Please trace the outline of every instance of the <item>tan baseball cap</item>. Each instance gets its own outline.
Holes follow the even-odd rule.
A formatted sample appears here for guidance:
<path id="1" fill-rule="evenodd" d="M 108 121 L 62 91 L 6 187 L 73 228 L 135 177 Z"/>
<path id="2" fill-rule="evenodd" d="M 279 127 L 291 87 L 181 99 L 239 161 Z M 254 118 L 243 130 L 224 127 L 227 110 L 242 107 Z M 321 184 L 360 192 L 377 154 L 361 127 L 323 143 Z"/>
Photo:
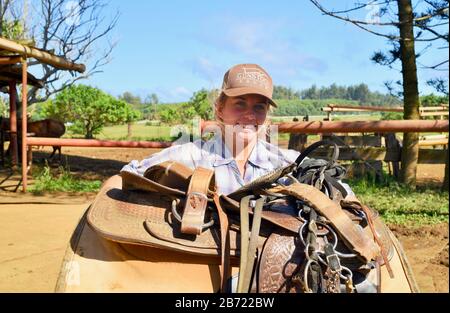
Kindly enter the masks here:
<path id="1" fill-rule="evenodd" d="M 273 92 L 273 86 L 272 79 L 268 73 L 263 68 L 256 64 L 239 64 L 234 66 L 225 73 L 222 88 L 222 92 L 229 97 L 234 97 L 249 94 L 258 94 L 266 97 L 271 105 L 278 107 L 272 98 Z"/>

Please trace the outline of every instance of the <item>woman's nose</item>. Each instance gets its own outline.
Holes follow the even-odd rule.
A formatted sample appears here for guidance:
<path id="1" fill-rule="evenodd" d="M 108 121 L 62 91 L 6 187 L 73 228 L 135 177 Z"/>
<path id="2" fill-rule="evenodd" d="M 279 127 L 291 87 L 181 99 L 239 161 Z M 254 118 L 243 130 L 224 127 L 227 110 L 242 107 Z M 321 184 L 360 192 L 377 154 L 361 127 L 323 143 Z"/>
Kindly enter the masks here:
<path id="1" fill-rule="evenodd" d="M 240 122 L 243 124 L 255 124 L 257 120 L 255 114 L 252 112 L 247 112 L 240 118 Z"/>

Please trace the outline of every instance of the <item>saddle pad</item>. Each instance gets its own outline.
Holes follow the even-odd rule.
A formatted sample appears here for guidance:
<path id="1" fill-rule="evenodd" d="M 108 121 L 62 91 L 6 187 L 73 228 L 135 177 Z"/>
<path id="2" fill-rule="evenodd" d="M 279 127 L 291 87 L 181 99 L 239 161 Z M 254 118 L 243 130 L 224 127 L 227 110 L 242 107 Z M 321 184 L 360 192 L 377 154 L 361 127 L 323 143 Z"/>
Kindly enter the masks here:
<path id="1" fill-rule="evenodd" d="M 177 224 L 174 224 L 175 228 L 171 228 L 169 216 L 171 201 L 160 194 L 138 191 L 126 191 L 121 189 L 122 180 L 120 176 L 116 175 L 107 180 L 95 199 L 87 214 L 87 220 L 89 225 L 104 238 L 118 242 L 145 245 L 199 254 L 208 254 L 219 255 L 219 242 L 215 228 L 207 230 L 200 236 L 190 236 L 176 232 Z"/>

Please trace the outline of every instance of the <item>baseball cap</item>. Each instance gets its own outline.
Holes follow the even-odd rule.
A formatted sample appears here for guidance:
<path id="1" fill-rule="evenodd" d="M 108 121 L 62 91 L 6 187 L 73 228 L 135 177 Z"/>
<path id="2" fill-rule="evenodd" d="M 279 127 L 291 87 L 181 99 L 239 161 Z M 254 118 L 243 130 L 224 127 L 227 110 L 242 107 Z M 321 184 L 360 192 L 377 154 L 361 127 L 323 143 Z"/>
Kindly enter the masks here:
<path id="1" fill-rule="evenodd" d="M 271 105 L 278 107 L 272 98 L 273 92 L 273 86 L 272 79 L 268 73 L 260 66 L 256 64 L 238 64 L 229 69 L 224 76 L 222 88 L 222 92 L 229 97 L 234 97 L 249 94 L 257 94 L 266 97 Z"/>

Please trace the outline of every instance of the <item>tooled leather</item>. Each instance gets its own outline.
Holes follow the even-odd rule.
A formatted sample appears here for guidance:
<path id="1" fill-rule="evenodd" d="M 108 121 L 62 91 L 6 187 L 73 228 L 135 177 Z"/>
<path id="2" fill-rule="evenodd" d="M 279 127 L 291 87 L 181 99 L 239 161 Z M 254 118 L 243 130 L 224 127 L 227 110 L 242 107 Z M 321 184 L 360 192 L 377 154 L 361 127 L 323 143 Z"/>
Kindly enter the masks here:
<path id="1" fill-rule="evenodd" d="M 301 243 L 296 241 L 295 237 L 289 234 L 272 233 L 266 241 L 259 266 L 259 292 L 264 293 L 296 293 L 301 292 L 301 285 L 293 277 L 298 273 L 300 265 L 303 263 L 304 258 L 303 247 Z"/>

